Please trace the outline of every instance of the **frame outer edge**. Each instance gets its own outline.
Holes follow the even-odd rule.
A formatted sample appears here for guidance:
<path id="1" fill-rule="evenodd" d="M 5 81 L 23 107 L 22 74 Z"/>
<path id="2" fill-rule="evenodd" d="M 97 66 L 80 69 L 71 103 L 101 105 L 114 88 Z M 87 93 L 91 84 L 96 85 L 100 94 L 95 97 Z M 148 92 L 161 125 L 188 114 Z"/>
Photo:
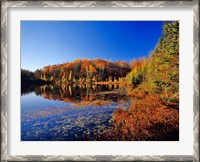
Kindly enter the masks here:
<path id="1" fill-rule="evenodd" d="M 1 16 L 1 141 L 1 160 L 6 161 L 7 157 L 7 6 L 7 2 L 2 2 L 1 11 L 2 9 Z"/>
<path id="2" fill-rule="evenodd" d="M 194 87 L 193 92 L 194 92 L 193 97 L 194 101 L 193 114 L 193 130 L 194 134 L 193 149 L 194 161 L 199 162 L 199 1 L 196 1 L 194 6 L 193 7 L 193 24 L 194 22 L 193 31 L 194 31 L 193 36 L 193 48 L 194 52 L 193 56 L 193 62 L 194 70 L 193 75 L 194 73 L 193 80 Z"/>
<path id="3" fill-rule="evenodd" d="M 130 161 L 146 160 L 173 161 L 175 160 L 180 161 L 185 161 L 192 160 L 196 162 L 199 162 L 199 145 L 198 140 L 199 136 L 199 132 L 198 128 L 199 124 L 199 78 L 199 31 L 199 2 L 197 1 L 140 1 L 139 2 L 133 1 L 70 1 L 10 1 L 2 1 L 1 26 L 2 41 L 1 44 L 1 82 L 1 135 L 2 139 L 1 144 L 1 160 L 4 161 L 10 160 L 15 161 L 39 161 L 43 160 L 48 161 L 52 160 L 65 161 L 79 161 L 77 160 L 86 161 L 95 161 L 93 160 L 102 161 L 117 161 L 121 160 Z M 193 7 L 194 21 L 194 27 L 193 25 L 194 33 L 194 39 L 193 37 L 194 45 L 193 49 L 194 51 L 194 55 L 193 59 L 194 65 L 194 76 L 193 80 L 194 86 L 194 100 L 193 119 L 194 123 L 193 128 L 194 133 L 193 156 L 189 156 L 185 155 L 182 156 L 178 155 L 174 156 L 174 155 L 169 156 L 167 155 L 163 156 L 159 155 L 154 156 L 148 155 L 143 156 L 125 155 L 124 156 L 118 155 L 117 156 L 111 155 L 88 155 L 68 156 L 52 155 L 48 156 L 44 155 L 35 156 L 37 155 L 9 156 L 7 153 L 8 150 L 7 145 L 7 100 L 8 102 L 7 95 L 8 90 L 7 79 L 7 51 L 8 53 L 7 44 L 7 33 L 8 7 L 71 7 L 160 7 Z"/>
<path id="4" fill-rule="evenodd" d="M 102 1 L 104 0 L 98 1 L 73 1 L 69 0 L 63 1 L 58 1 L 54 0 L 56 1 L 7 1 L 8 6 L 11 7 L 54 7 L 63 7 L 61 8 L 68 7 L 121 7 L 119 8 L 128 7 L 171 7 L 191 7 L 193 6 L 195 2 L 190 0 L 191 1 L 172 1 L 168 0 L 154 1 L 140 1 L 142 0 L 134 1 Z"/>

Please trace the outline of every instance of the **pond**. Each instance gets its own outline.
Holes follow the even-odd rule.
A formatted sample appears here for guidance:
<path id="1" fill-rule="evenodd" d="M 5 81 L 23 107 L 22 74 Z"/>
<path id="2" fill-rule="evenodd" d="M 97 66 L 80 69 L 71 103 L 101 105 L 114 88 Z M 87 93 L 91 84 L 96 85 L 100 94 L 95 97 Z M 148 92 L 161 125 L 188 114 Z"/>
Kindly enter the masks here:
<path id="1" fill-rule="evenodd" d="M 107 135 L 110 134 L 114 131 L 113 115 L 116 110 L 121 109 L 128 110 L 131 101 L 126 95 L 127 87 L 116 85 L 46 85 L 38 86 L 22 85 L 21 92 L 21 140 L 24 141 L 97 141 L 105 141 L 114 140 Z"/>

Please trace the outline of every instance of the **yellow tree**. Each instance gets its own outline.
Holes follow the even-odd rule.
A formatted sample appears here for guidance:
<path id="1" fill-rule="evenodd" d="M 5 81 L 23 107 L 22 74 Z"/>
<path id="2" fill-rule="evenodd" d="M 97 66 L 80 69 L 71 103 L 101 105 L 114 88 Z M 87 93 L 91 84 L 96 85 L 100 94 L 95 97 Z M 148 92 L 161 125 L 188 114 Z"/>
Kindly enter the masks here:
<path id="1" fill-rule="evenodd" d="M 85 70 L 86 72 L 86 77 L 88 80 L 89 76 L 89 67 L 91 63 L 91 61 L 85 58 L 84 58 L 82 66 L 82 70 Z"/>
<path id="2" fill-rule="evenodd" d="M 89 72 L 91 76 L 94 76 L 93 79 L 94 80 L 96 80 L 95 76 L 93 75 L 96 73 L 96 69 L 94 65 L 90 64 L 92 65 L 89 65 Z"/>

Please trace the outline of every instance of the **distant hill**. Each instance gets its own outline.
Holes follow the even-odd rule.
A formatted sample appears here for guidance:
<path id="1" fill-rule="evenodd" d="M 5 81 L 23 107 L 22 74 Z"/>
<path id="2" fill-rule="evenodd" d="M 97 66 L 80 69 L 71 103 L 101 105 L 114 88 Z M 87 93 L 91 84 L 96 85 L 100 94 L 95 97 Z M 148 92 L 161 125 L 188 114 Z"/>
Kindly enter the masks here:
<path id="1" fill-rule="evenodd" d="M 118 80 L 121 78 L 126 77 L 127 73 L 129 73 L 131 70 L 130 66 L 128 62 L 121 61 L 113 62 L 96 58 L 97 59 L 90 60 L 86 58 L 82 59 L 77 59 L 71 62 L 68 62 L 61 64 L 52 65 L 46 66 L 42 69 L 39 69 L 34 72 L 35 77 L 46 81 L 65 82 L 94 82 L 111 81 Z"/>

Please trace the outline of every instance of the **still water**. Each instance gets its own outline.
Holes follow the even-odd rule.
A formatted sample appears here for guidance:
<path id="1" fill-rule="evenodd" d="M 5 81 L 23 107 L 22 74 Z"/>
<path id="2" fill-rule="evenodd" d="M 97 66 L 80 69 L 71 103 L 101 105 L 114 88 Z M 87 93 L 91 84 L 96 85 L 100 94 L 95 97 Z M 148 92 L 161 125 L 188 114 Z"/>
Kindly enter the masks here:
<path id="1" fill-rule="evenodd" d="M 107 140 L 105 141 L 113 140 L 104 135 L 114 132 L 113 124 L 113 114 L 116 110 L 121 109 L 127 110 L 130 105 L 130 100 L 126 96 L 126 87 L 121 87 L 117 85 L 63 85 L 55 86 L 51 85 L 35 86 L 22 85 L 21 104 L 21 141 L 78 141 L 83 140 L 88 141 L 92 141 L 99 140 L 97 141 Z"/>

